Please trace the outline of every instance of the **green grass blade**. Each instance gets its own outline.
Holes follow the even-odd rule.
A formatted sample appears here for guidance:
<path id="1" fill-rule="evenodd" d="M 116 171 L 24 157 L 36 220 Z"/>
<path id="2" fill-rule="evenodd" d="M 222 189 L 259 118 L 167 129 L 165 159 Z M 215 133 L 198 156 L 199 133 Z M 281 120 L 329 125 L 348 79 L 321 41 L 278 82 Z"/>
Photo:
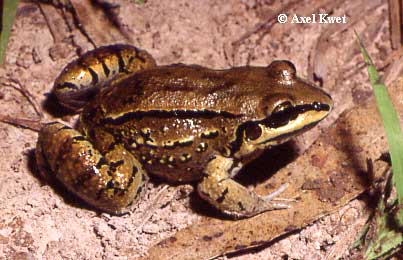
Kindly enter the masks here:
<path id="1" fill-rule="evenodd" d="M 403 205 L 403 136 L 398 116 L 391 101 L 390 96 L 385 86 L 381 81 L 378 73 L 371 59 L 361 41 L 359 37 L 356 33 L 363 57 L 368 68 L 369 77 L 374 93 L 378 109 L 382 119 L 389 147 L 392 165 L 392 181 L 397 193 L 397 200 L 399 205 Z M 403 209 L 395 211 L 389 210 L 383 205 L 383 201 L 379 202 L 377 210 L 377 214 L 375 218 L 375 234 L 372 238 L 367 248 L 365 255 L 366 259 L 385 259 L 397 250 L 398 246 L 402 244 L 403 240 L 403 233 L 399 230 L 403 225 Z M 394 219 L 398 227 L 391 225 L 390 219 Z"/>
<path id="2" fill-rule="evenodd" d="M 8 41 L 13 23 L 15 16 L 19 0 L 2 0 L 4 1 L 0 1 L 1 4 L 3 4 L 2 9 L 2 16 L 0 32 L 0 64 L 2 64 L 4 60 L 4 57 L 7 46 Z"/>
<path id="3" fill-rule="evenodd" d="M 364 59 L 368 67 L 368 71 L 371 84 L 373 88 L 376 101 L 384 126 L 389 147 L 393 172 L 393 183 L 397 192 L 397 197 L 399 205 L 403 205 L 403 136 L 398 116 L 394 108 L 387 90 L 383 83 L 382 83 L 374 65 L 366 50 L 357 36 Z M 403 224 L 403 211 L 399 211 L 399 222 Z"/>

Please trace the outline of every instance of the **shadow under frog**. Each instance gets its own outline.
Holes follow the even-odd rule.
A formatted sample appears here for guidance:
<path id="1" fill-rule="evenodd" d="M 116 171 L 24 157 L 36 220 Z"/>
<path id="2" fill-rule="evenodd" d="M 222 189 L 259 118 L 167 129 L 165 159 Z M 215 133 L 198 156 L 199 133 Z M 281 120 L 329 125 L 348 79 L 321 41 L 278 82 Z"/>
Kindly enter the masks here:
<path id="1" fill-rule="evenodd" d="M 125 45 L 110 45 L 93 50 L 67 65 L 56 80 L 52 91 L 61 106 L 75 113 L 80 113 L 79 127 L 75 129 L 58 122 L 47 123 L 40 131 L 36 151 L 36 159 L 42 175 L 46 178 L 53 176 L 70 191 L 95 208 L 113 214 L 122 214 L 140 198 L 149 177 L 155 175 L 171 183 L 183 183 L 196 182 L 199 196 L 223 213 L 234 218 L 250 217 L 265 211 L 289 207 L 273 201 L 273 194 L 259 196 L 232 179 L 241 169 L 267 149 L 285 142 L 294 136 L 311 128 L 328 115 L 332 106 L 332 100 L 328 94 L 296 76 L 296 71 L 292 63 L 285 61 L 275 61 L 266 67 L 238 67 L 225 70 L 214 70 L 195 65 L 174 64 L 167 66 L 157 66 L 150 54 L 133 46 Z"/>

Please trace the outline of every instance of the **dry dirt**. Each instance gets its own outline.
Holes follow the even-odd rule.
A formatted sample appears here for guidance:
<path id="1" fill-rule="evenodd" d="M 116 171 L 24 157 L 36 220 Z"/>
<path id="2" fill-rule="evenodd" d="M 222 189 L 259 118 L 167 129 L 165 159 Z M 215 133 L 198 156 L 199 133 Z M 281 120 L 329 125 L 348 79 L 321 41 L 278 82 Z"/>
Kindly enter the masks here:
<path id="1" fill-rule="evenodd" d="M 103 10 L 91 6 L 90 1 L 20 1 L 4 65 L 0 66 L 0 114 L 19 119 L 50 121 L 58 114 L 57 107 L 48 106 L 46 100 L 53 81 L 64 66 L 79 54 L 96 46 L 121 42 L 129 43 L 151 52 L 158 64 L 184 63 L 197 64 L 218 69 L 250 64 L 265 66 L 275 59 L 285 59 L 293 61 L 300 76 L 314 80 L 331 94 L 335 102 L 335 108 L 331 115 L 318 127 L 293 142 L 265 155 L 269 157 L 279 152 L 281 165 L 289 162 L 308 148 L 327 127 L 333 124 L 342 112 L 366 102 L 371 95 L 364 68 L 354 36 L 354 29 L 361 35 L 378 67 L 385 69 L 386 82 L 390 82 L 398 75 L 397 66 L 388 59 L 392 52 L 389 39 L 388 0 L 371 0 L 343 1 L 339 0 L 303 1 L 240 0 L 220 1 L 209 0 L 197 1 L 176 0 L 148 1 L 142 4 L 127 0 L 117 1 L 93 1 L 99 3 L 120 4 L 111 11 L 116 15 L 118 28 L 107 19 Z M 49 186 L 38 176 L 32 155 L 36 144 L 37 135 L 36 131 L 0 122 L 0 259 L 130 259 L 146 256 L 149 248 L 174 235 L 177 231 L 198 223 L 202 218 L 217 217 L 195 194 L 192 185 L 174 187 L 156 181 L 150 183 L 146 196 L 135 211 L 123 216 L 113 216 L 88 209 L 60 187 Z M 215 259 L 332 259 L 335 255 L 350 259 L 348 249 L 368 217 L 369 212 L 366 201 L 357 199 L 328 216 L 312 219 L 314 224 L 252 251 L 218 257 Z M 279 24 L 276 19 L 278 13 L 305 15 L 327 13 L 336 16 L 346 15 L 347 24 Z M 64 117 L 63 119 L 71 122 L 76 118 Z M 246 180 L 252 188 L 256 183 Z"/>

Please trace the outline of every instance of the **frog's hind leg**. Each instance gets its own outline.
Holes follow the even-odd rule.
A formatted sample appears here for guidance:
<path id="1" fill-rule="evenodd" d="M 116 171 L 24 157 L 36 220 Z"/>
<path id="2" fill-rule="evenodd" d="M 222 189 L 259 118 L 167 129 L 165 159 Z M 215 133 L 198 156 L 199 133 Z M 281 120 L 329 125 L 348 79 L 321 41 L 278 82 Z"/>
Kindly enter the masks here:
<path id="1" fill-rule="evenodd" d="M 273 198 L 285 188 L 281 187 L 278 192 L 262 197 L 253 192 L 231 179 L 230 172 L 234 164 L 233 159 L 220 156 L 217 156 L 209 162 L 205 170 L 203 179 L 198 185 L 198 191 L 201 197 L 208 201 L 212 205 L 224 213 L 235 218 L 251 217 L 260 213 L 271 210 L 289 208 L 288 205 L 273 202 Z"/>
<path id="2" fill-rule="evenodd" d="M 120 214 L 126 211 L 125 209 L 140 197 L 141 192 L 144 188 L 147 178 L 141 165 L 121 144 L 111 145 L 103 155 L 82 135 L 77 131 L 67 126 L 60 123 L 54 122 L 44 126 L 39 134 L 36 152 L 37 161 L 40 169 L 47 168 L 51 170 L 52 174 L 69 190 L 81 198 L 89 204 L 101 210 L 114 214 Z"/>
<path id="3" fill-rule="evenodd" d="M 118 81 L 123 79 L 138 71 L 156 66 L 155 61 L 150 54 L 131 45 L 116 44 L 114 45 L 100 47 L 86 53 L 77 59 L 67 65 L 55 81 L 53 93 L 57 98 L 59 103 L 64 107 L 74 112 L 80 111 L 87 102 L 90 99 L 104 86 L 108 85 L 113 81 Z"/>

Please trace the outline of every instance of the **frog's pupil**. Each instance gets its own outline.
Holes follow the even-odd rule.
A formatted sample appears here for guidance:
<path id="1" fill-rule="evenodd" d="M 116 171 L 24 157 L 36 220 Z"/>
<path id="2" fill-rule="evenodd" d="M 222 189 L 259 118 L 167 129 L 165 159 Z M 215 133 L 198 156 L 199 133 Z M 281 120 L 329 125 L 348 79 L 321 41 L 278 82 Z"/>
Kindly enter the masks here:
<path id="1" fill-rule="evenodd" d="M 250 124 L 246 126 L 245 131 L 246 137 L 250 140 L 254 140 L 258 139 L 261 136 L 262 132 L 261 127 L 259 125 L 255 124 Z"/>

